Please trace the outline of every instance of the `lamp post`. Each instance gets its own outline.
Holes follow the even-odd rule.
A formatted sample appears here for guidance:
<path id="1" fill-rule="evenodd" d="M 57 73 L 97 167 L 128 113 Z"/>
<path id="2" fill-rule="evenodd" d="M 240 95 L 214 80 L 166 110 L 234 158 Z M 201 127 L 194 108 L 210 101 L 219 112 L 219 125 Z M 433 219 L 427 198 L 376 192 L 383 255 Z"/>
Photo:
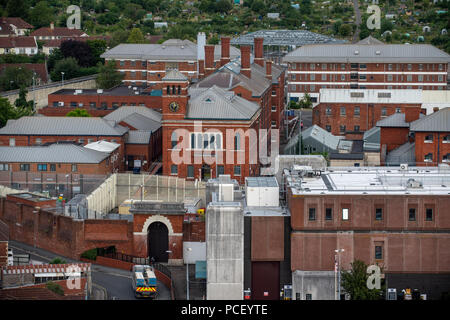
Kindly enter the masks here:
<path id="1" fill-rule="evenodd" d="M 338 249 L 334 250 L 336 254 L 335 257 L 335 300 L 340 300 L 341 290 L 341 283 L 340 270 L 341 266 L 340 259 L 340 253 L 346 251 L 343 249 Z M 337 260 L 337 264 L 336 266 L 336 262 Z"/>
<path id="2" fill-rule="evenodd" d="M 186 256 L 185 258 L 186 264 L 186 287 L 187 285 L 186 294 L 186 300 L 189 300 L 189 264 L 186 260 Z M 188 252 L 192 251 L 192 248 L 191 249 L 190 247 L 186 248 L 187 253 Z"/>
<path id="3" fill-rule="evenodd" d="M 64 86 L 64 74 L 66 73 L 62 72 L 61 71 L 62 79 L 62 86 Z"/>

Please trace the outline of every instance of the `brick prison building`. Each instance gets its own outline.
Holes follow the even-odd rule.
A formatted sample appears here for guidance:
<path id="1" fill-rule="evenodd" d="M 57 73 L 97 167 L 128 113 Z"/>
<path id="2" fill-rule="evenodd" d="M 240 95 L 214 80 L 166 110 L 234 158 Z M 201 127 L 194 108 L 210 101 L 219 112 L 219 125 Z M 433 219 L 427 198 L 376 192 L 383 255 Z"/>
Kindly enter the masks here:
<path id="1" fill-rule="evenodd" d="M 377 264 L 382 266 L 388 288 L 396 288 L 398 294 L 403 289 L 409 287 L 418 289 L 432 299 L 440 299 L 442 294 L 450 290 L 450 252 L 447 248 L 450 244 L 450 217 L 447 210 L 450 205 L 450 171 L 436 167 L 424 169 L 417 167 L 408 170 L 371 168 L 348 170 L 329 170 L 318 173 L 304 174 L 295 167 L 286 174 L 287 190 L 287 201 L 291 216 L 291 261 L 293 296 L 296 300 L 314 299 L 334 300 L 336 291 L 335 280 L 335 249 L 345 249 L 340 254 L 341 270 L 349 270 L 352 262 L 358 259 L 368 264 Z"/>
<path id="2" fill-rule="evenodd" d="M 328 88 L 337 89 L 408 89 L 445 90 L 447 83 L 448 64 L 450 60 L 450 55 L 431 45 L 423 44 L 324 44 L 322 45 L 305 45 L 286 55 L 282 61 L 288 65 L 287 77 L 288 87 L 288 97 L 292 100 L 301 99 L 306 92 L 312 97 L 313 102 L 317 102 L 320 89 Z"/>

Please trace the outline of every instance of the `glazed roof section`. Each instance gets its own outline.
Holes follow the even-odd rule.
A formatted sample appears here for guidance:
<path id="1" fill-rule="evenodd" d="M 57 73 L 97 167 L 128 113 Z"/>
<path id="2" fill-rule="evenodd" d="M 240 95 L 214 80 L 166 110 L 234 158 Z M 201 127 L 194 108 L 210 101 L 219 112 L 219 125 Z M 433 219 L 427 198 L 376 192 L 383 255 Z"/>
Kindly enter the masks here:
<path id="1" fill-rule="evenodd" d="M 312 176 L 298 174 L 298 172 L 285 170 L 287 177 L 287 183 L 294 195 L 377 195 L 406 195 L 410 194 L 431 195 L 450 195 L 450 167 L 410 167 L 406 170 L 402 170 L 398 167 L 387 167 L 383 168 L 375 167 L 371 167 L 357 168 L 353 167 L 345 168 L 330 167 L 325 171 Z M 412 179 L 422 186 L 419 187 L 412 187 L 407 185 Z"/>

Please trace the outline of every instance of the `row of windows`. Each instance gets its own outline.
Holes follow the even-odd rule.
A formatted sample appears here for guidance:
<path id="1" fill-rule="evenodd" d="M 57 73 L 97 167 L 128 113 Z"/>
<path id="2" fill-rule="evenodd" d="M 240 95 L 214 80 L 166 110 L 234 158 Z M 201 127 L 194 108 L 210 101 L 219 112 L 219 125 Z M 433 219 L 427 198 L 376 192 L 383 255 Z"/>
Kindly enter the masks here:
<path id="1" fill-rule="evenodd" d="M 190 133 L 190 149 L 194 149 L 199 150 L 203 149 L 210 150 L 218 150 L 222 149 L 223 141 L 222 133 Z M 234 150 L 241 150 L 241 136 L 239 132 L 236 132 L 234 138 Z M 175 131 L 171 134 L 171 143 L 172 149 L 176 148 L 178 141 L 178 137 Z M 272 121 L 272 126 L 276 125 L 276 121 Z"/>
<path id="2" fill-rule="evenodd" d="M 383 208 L 375 208 L 374 219 L 380 221 L 384 219 L 383 214 Z M 433 221 L 433 208 L 425 208 L 425 221 Z M 309 210 L 308 221 L 314 221 L 317 219 L 316 214 L 316 207 L 310 207 Z M 325 220 L 333 220 L 333 208 L 325 208 Z M 409 213 L 408 217 L 409 221 L 416 221 L 416 208 L 409 208 Z M 349 208 L 342 208 L 342 220 L 349 220 Z"/>
<path id="3" fill-rule="evenodd" d="M 187 165 L 187 178 L 194 178 L 194 166 L 192 165 Z M 241 167 L 240 165 L 236 165 L 233 169 L 233 174 L 236 176 L 240 176 L 241 174 Z M 225 173 L 225 170 L 223 165 L 217 165 L 217 175 L 221 175 Z M 178 165 L 171 165 L 171 175 L 177 175 L 178 173 Z"/>
<path id="4" fill-rule="evenodd" d="M 289 84 L 289 92 L 303 92 L 303 88 L 305 92 L 312 92 L 316 90 L 316 85 L 314 84 L 309 85 L 305 84 L 304 87 L 300 83 L 299 85 L 293 84 Z M 417 85 L 419 86 L 414 86 L 414 88 L 426 90 L 442 90 L 445 88 L 442 86 L 427 86 Z M 343 89 L 349 86 L 347 85 L 340 85 L 337 83 L 333 85 L 317 85 L 317 89 L 336 88 L 341 88 Z M 397 85 L 393 86 L 388 84 L 385 89 L 413 89 L 413 87 L 409 85 L 401 86 L 403 85 Z M 350 89 L 366 89 L 366 85 L 356 84 L 350 84 Z M 374 87 L 377 88 L 379 87 Z"/>
<path id="5" fill-rule="evenodd" d="M 434 75 L 426 75 L 424 78 L 424 75 L 417 75 L 417 82 L 429 81 L 436 82 L 434 81 L 443 82 L 445 77 L 442 75 L 437 75 L 437 77 Z M 323 81 L 327 81 L 329 77 L 329 81 L 338 81 L 339 78 L 341 81 L 346 81 L 347 79 L 345 74 L 341 74 L 340 77 L 336 74 L 330 74 L 329 76 L 326 74 L 321 74 L 320 79 Z M 350 80 L 367 80 L 367 75 L 363 74 L 351 73 L 350 76 Z M 291 74 L 291 81 L 298 81 L 302 80 L 302 74 Z M 396 75 L 395 82 L 404 82 L 404 76 L 402 75 Z M 389 81 L 394 81 L 394 75 L 388 73 L 386 80 Z M 413 75 L 406 75 L 406 82 L 413 82 Z M 317 79 L 315 74 L 310 74 L 309 79 L 313 81 Z M 369 79 L 374 81 L 374 76 L 370 74 Z M 308 80 L 308 76 L 304 74 L 303 80 Z"/>
<path id="6" fill-rule="evenodd" d="M 340 67 L 341 71 L 346 69 L 346 63 L 336 64 L 331 64 L 321 63 L 316 65 L 319 66 L 320 66 L 321 70 L 336 70 Z M 306 64 L 308 63 L 293 63 L 289 65 L 292 69 L 303 70 L 301 69 L 307 70 L 309 65 L 309 70 L 314 70 L 317 68 L 315 63 Z M 397 71 L 404 70 L 412 71 L 412 64 L 395 64 Z M 365 64 L 351 63 L 350 65 L 351 69 L 367 69 L 367 65 Z M 426 64 L 426 70 L 435 70 L 435 64 Z M 439 63 L 437 68 L 440 72 L 444 70 L 444 65 Z M 418 70 L 423 71 L 424 69 L 424 64 L 418 64 Z M 391 71 L 394 69 L 394 64 L 388 64 L 388 70 Z M 378 68 L 378 63 L 377 66 Z"/>
<path id="7" fill-rule="evenodd" d="M 340 125 L 339 128 L 339 132 L 342 133 L 346 133 L 346 125 Z M 353 132 L 360 132 L 361 129 L 359 125 L 355 125 L 353 128 Z M 332 126 L 330 125 L 326 125 L 325 128 L 328 132 L 332 132 Z"/>
<path id="8" fill-rule="evenodd" d="M 429 153 L 424 156 L 424 161 L 427 162 L 432 162 L 433 160 L 433 154 L 431 153 Z M 442 160 L 444 162 L 450 162 L 450 153 L 448 153 L 443 155 Z"/>
<path id="9" fill-rule="evenodd" d="M 37 164 L 36 167 L 37 167 L 37 171 L 56 171 L 56 164 Z M 29 164 L 20 164 L 20 171 L 30 171 L 31 165 Z M 78 171 L 77 164 L 72 164 L 71 166 L 71 170 L 72 172 L 76 172 Z M 59 163 L 58 165 L 59 169 L 61 165 Z"/>
<path id="10" fill-rule="evenodd" d="M 137 102 L 120 102 L 122 103 L 117 102 L 113 102 L 112 101 L 111 106 L 112 109 L 116 109 L 120 106 L 137 106 L 135 105 L 141 106 L 145 106 L 144 102 L 135 103 Z M 84 107 L 84 103 L 82 102 L 77 102 L 73 101 L 69 103 L 70 107 Z M 62 102 L 54 101 L 53 103 L 53 107 L 64 107 L 65 103 L 66 102 Z M 107 109 L 109 106 L 107 102 L 101 102 L 99 106 L 98 105 L 99 109 Z M 97 108 L 97 103 L 95 102 L 89 102 L 90 109 L 91 108 Z"/>
<path id="11" fill-rule="evenodd" d="M 352 108 L 350 107 L 345 107 L 343 106 L 339 109 L 341 117 L 342 116 L 346 116 L 347 114 L 347 108 Z M 353 106 L 353 115 L 355 116 L 359 116 L 360 114 L 360 108 L 359 106 L 355 106 L 354 108 Z M 326 107 L 325 111 L 325 115 L 329 116 L 332 115 L 332 108 L 330 107 Z M 381 112 L 381 116 L 387 116 L 387 107 L 382 107 Z M 401 108 L 400 107 L 396 107 L 395 110 L 396 113 L 400 113 L 401 112 Z"/>
<path id="12" fill-rule="evenodd" d="M 431 133 L 430 135 L 426 135 L 424 139 L 424 142 L 428 143 L 432 143 L 434 138 L 434 137 Z M 442 137 L 442 143 L 450 143 L 450 134 L 447 135 Z"/>

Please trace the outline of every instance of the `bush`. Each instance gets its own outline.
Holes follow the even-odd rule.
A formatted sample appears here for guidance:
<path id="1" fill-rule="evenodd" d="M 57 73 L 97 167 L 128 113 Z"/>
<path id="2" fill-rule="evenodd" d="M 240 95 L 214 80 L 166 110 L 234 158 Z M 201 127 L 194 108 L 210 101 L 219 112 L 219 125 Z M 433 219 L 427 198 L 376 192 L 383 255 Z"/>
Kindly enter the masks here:
<path id="1" fill-rule="evenodd" d="M 97 255 L 97 249 L 91 249 L 86 251 L 81 254 L 81 258 L 85 258 L 89 260 L 94 260 L 95 262 Z"/>
<path id="2" fill-rule="evenodd" d="M 55 258 L 48 263 L 50 264 L 65 264 L 67 263 L 64 259 L 57 257 Z"/>
<path id="3" fill-rule="evenodd" d="M 64 291 L 60 285 L 51 281 L 48 281 L 46 285 L 47 289 L 48 289 L 55 293 L 59 295 L 64 296 Z"/>

